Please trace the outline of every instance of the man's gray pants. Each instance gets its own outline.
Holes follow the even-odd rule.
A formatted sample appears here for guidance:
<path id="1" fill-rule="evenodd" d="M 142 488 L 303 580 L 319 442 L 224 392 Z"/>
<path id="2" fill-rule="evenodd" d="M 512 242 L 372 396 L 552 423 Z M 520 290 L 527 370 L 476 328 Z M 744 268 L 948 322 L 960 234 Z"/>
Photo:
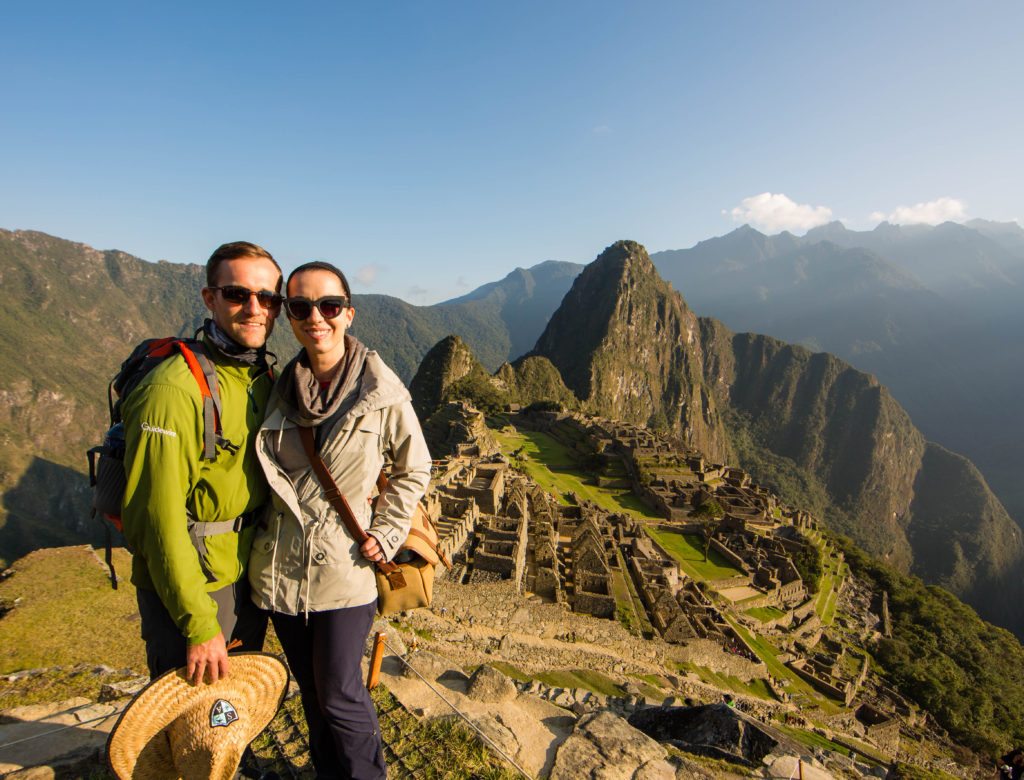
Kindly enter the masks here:
<path id="1" fill-rule="evenodd" d="M 151 680 L 171 670 L 186 666 L 187 642 L 171 617 L 156 591 L 139 588 L 137 594 L 142 634 L 146 646 L 147 662 Z M 267 614 L 251 602 L 249 581 L 244 577 L 236 583 L 209 594 L 218 605 L 218 620 L 227 644 L 236 639 L 242 641 L 241 651 L 262 651 L 267 627 Z"/>

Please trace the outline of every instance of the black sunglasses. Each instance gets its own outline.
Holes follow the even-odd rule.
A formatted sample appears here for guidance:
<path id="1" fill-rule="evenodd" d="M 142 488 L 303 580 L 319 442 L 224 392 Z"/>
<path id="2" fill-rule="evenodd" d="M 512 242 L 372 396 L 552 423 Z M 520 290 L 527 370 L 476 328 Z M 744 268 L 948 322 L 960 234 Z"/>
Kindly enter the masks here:
<path id="1" fill-rule="evenodd" d="M 284 300 L 285 306 L 288 317 L 294 320 L 306 320 L 311 316 L 314 306 L 325 320 L 332 320 L 339 316 L 343 310 L 349 306 L 349 302 L 344 297 L 336 296 L 325 296 L 314 301 L 304 297 L 290 297 Z"/>
<path id="2" fill-rule="evenodd" d="M 279 309 L 285 298 L 280 294 L 265 290 L 254 291 L 240 285 L 226 285 L 224 286 L 210 286 L 210 290 L 219 290 L 224 300 L 233 304 L 246 305 L 252 296 L 256 296 L 258 304 L 265 309 Z"/>

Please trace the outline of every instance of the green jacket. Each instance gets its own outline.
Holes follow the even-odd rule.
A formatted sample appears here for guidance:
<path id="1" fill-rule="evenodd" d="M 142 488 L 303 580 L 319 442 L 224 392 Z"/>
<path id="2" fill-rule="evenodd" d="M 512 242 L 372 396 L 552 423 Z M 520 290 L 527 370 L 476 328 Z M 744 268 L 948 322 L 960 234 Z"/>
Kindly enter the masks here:
<path id="1" fill-rule="evenodd" d="M 272 382 L 267 372 L 227 358 L 212 346 L 207 351 L 215 364 L 223 413 L 221 423 L 224 437 L 239 447 L 234 453 L 221 449 L 215 462 L 201 460 L 204 425 L 199 387 L 181 356 L 168 359 L 151 371 L 125 401 L 123 411 L 126 433 L 125 471 L 127 480 L 122 517 L 126 540 L 134 552 L 132 581 L 135 586 L 156 591 L 189 644 L 197 644 L 213 638 L 220 630 L 215 602 L 208 594 L 243 578 L 254 532 L 253 528 L 206 537 L 206 565 L 215 581 L 208 582 L 187 529 L 187 515 L 205 523 L 230 520 L 260 507 L 268 500 L 268 490 L 254 451 L 255 434 L 265 413 Z"/>

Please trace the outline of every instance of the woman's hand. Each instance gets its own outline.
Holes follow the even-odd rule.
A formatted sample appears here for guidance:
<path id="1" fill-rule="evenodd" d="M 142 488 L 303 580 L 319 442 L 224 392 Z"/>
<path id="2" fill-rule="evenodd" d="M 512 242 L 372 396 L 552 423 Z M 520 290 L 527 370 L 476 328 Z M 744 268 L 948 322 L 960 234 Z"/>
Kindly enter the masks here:
<path id="1" fill-rule="evenodd" d="M 369 535 L 367 540 L 361 545 L 360 550 L 363 556 L 370 561 L 376 563 L 385 561 L 385 557 L 378 541 L 374 536 Z"/>

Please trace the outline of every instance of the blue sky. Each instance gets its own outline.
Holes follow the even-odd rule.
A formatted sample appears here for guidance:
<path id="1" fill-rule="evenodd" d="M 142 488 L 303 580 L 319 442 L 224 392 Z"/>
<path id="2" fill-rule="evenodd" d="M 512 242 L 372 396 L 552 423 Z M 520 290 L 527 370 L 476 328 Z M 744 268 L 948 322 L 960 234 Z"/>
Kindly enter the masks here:
<path id="1" fill-rule="evenodd" d="M 0 10 L 0 228 L 35 229 L 103 248 L 118 248 L 150 260 L 203 262 L 217 243 L 242 238 L 264 244 L 287 267 L 322 257 L 350 270 L 356 291 L 394 294 L 418 304 L 443 300 L 546 259 L 587 262 L 617 238 L 638 239 L 652 251 L 686 247 L 749 220 L 768 233 L 838 218 L 861 230 L 882 219 L 1024 218 L 1023 3 L 824 3 L 535 2 L 247 3 L 5 3 Z"/>

